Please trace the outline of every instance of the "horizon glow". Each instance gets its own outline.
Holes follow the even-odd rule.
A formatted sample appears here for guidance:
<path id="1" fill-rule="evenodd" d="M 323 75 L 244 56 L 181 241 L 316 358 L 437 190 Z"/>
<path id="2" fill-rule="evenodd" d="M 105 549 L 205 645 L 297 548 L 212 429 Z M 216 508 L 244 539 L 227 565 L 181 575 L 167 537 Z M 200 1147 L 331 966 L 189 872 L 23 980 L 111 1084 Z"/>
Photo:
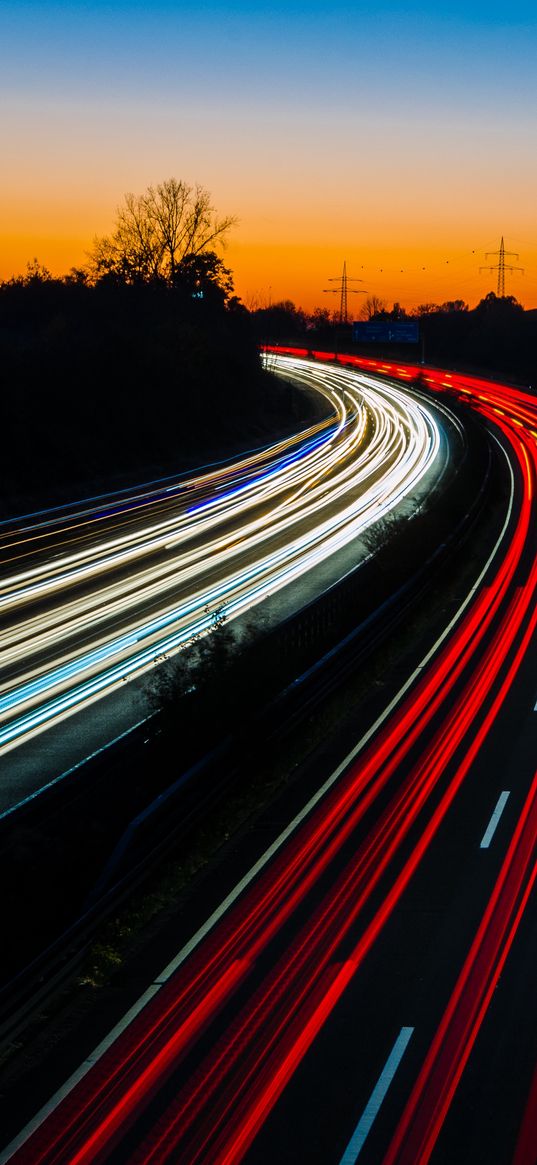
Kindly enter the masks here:
<path id="1" fill-rule="evenodd" d="M 362 279 L 364 291 L 409 306 L 461 297 L 473 305 L 496 286 L 495 274 L 479 272 L 504 235 L 506 248 L 519 253 L 524 275 L 506 273 L 506 289 L 528 307 L 537 307 L 537 232 L 534 213 L 537 159 L 531 147 L 537 83 L 534 67 L 537 32 L 536 9 L 525 2 L 507 13 L 499 3 L 411 5 L 382 0 L 371 13 L 364 4 L 280 3 L 188 4 L 159 0 L 149 8 L 142 0 L 94 0 L 50 3 L 7 0 L 0 8 L 0 44 L 3 180 L 0 192 L 0 279 L 21 272 L 34 256 L 58 275 L 83 262 L 94 235 L 111 231 L 116 210 L 127 190 L 136 193 L 172 175 L 208 188 L 218 212 L 239 218 L 222 258 L 234 273 L 237 292 L 249 307 L 288 298 L 307 309 L 337 306 L 337 297 L 323 294 L 329 276 L 339 276 L 345 258 L 349 275 Z M 351 297 L 357 315 L 363 296 Z"/>

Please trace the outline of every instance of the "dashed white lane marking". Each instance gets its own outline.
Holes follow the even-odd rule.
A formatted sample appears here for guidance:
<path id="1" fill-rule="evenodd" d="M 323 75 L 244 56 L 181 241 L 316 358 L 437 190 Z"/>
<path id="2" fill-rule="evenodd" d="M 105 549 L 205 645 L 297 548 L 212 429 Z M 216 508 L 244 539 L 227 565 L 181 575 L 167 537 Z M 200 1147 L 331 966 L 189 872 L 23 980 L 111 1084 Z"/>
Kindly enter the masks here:
<path id="1" fill-rule="evenodd" d="M 488 848 L 490 844 L 508 799 L 509 795 L 509 791 L 503 791 L 499 797 L 491 818 L 480 844 L 480 848 Z"/>
<path id="2" fill-rule="evenodd" d="M 377 1115 L 414 1031 L 414 1027 L 403 1027 L 395 1043 L 377 1082 L 366 1105 L 354 1132 L 340 1161 L 340 1165 L 354 1165 L 361 1151 L 375 1119 Z"/>

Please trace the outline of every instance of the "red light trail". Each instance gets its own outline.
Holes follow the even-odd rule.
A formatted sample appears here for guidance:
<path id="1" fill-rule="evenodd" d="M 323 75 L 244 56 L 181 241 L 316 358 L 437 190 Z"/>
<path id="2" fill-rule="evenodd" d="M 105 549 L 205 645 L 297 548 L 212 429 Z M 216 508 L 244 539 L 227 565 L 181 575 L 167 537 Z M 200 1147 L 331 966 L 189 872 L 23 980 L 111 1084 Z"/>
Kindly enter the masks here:
<path id="1" fill-rule="evenodd" d="M 537 628 L 537 560 L 527 568 L 528 547 L 535 532 L 534 500 L 537 471 L 537 401 L 525 391 L 469 376 L 350 357 L 336 357 L 339 363 L 406 381 L 421 376 L 432 390 L 459 395 L 498 430 L 516 477 L 518 508 L 505 530 L 500 552 L 443 646 L 367 746 L 225 916 L 95 1066 L 11 1159 L 36 1165 L 81 1165 L 106 1159 L 214 1022 L 220 1032 L 141 1139 L 132 1162 L 231 1165 L 241 1161 L 294 1073 L 383 930 L 428 851 L 505 704 Z M 434 1149 L 537 878 L 537 775 L 531 786 L 486 908 L 385 1156 L 385 1165 L 425 1165 Z M 534 1118 L 528 1104 L 517 1148 L 517 1165 L 529 1165 Z M 301 919 L 276 955 L 272 948 L 299 910 Z M 306 913 L 307 897 L 322 884 L 326 889 Z M 304 356 L 300 349 L 277 349 L 281 355 Z M 327 353 L 314 353 L 318 360 L 334 359 Z M 379 805 L 375 822 L 367 817 Z"/>

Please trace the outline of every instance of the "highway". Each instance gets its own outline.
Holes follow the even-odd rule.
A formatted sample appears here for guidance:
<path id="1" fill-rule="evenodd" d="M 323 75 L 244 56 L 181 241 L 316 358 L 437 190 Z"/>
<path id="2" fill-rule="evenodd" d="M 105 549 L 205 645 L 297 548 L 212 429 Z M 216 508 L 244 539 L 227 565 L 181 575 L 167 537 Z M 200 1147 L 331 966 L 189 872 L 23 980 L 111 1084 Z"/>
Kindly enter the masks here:
<path id="1" fill-rule="evenodd" d="M 308 794 L 229 889 L 224 871 L 218 874 L 211 911 L 166 967 L 156 974 L 132 1009 L 0 1158 L 27 1165 L 85 1165 L 95 1161 L 150 1163 L 321 1162 L 327 1165 L 413 1165 L 485 1161 L 491 1165 L 530 1165 L 536 1161 L 537 1025 L 535 994 L 537 839 L 536 691 L 537 559 L 536 549 L 537 403 L 532 394 L 481 380 L 427 373 L 439 390 L 464 397 L 487 424 L 503 471 L 502 517 L 495 544 L 435 643 L 332 772 L 312 770 Z"/>
<path id="2" fill-rule="evenodd" d="M 59 762 L 47 745 L 53 730 L 61 741 L 83 742 L 81 757 L 108 742 L 120 729 L 111 709 L 123 701 L 132 720 L 130 681 L 139 686 L 157 661 L 170 657 L 211 628 L 217 612 L 231 621 L 316 572 L 347 546 L 355 557 L 366 554 L 357 539 L 373 523 L 403 503 L 442 472 L 441 432 L 433 409 L 397 387 L 360 373 L 285 356 L 278 359 L 278 372 L 318 390 L 327 400 L 328 420 L 270 448 L 193 477 L 29 517 L 0 527 L 0 654 L 0 811 L 57 774 Z M 31 750 L 24 781 L 13 778 L 24 749 Z M 82 728 L 92 715 L 97 737 L 86 745 Z M 82 758 L 63 753 L 64 766 Z"/>

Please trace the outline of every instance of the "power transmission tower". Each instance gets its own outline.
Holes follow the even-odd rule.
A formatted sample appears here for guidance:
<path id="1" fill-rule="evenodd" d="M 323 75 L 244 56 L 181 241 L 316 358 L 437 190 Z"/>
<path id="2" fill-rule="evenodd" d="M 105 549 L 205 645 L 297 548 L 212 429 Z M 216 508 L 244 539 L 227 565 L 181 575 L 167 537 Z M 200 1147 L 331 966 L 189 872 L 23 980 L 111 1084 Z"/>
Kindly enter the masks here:
<path id="1" fill-rule="evenodd" d="M 485 258 L 498 256 L 499 261 L 496 265 L 480 267 L 480 272 L 485 271 L 498 271 L 497 296 L 503 298 L 505 297 L 505 274 L 506 270 L 511 273 L 516 271 L 524 273 L 523 268 L 505 264 L 505 255 L 518 259 L 519 257 L 518 253 L 510 252 L 505 252 L 504 239 L 502 235 L 499 251 L 486 253 Z"/>
<path id="2" fill-rule="evenodd" d="M 333 289 L 323 289 L 323 293 L 331 293 L 340 295 L 340 301 L 339 324 L 348 324 L 348 294 L 366 294 L 365 290 L 348 287 L 349 282 L 363 282 L 363 280 L 347 276 L 346 263 L 344 260 L 342 277 L 329 277 L 328 281 L 336 282 L 339 285 Z"/>

